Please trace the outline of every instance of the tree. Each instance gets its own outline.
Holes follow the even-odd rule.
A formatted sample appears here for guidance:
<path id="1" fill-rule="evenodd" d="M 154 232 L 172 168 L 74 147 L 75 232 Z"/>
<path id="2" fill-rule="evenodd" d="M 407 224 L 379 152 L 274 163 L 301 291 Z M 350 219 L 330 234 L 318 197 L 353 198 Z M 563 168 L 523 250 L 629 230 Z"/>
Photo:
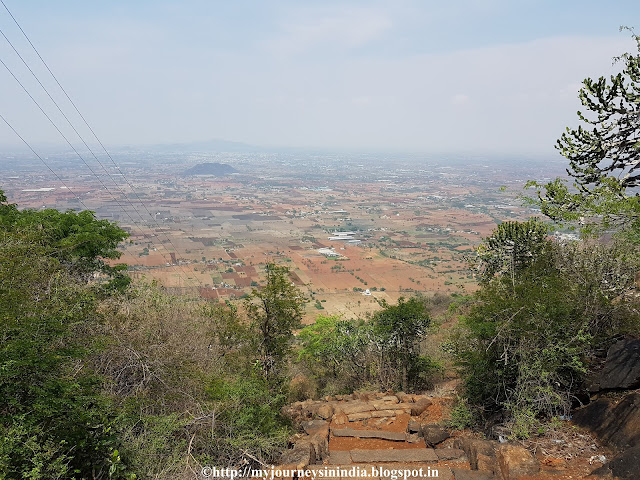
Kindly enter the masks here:
<path id="1" fill-rule="evenodd" d="M 533 201 L 540 205 L 544 214 L 555 220 L 581 221 L 585 233 L 615 227 L 637 236 L 640 225 L 640 194 L 634 188 L 640 186 L 640 36 L 633 34 L 633 38 L 637 44 L 638 54 L 624 54 L 615 60 L 623 63 L 622 71 L 608 80 L 602 77 L 595 81 L 590 78 L 585 79 L 578 98 L 589 113 L 578 112 L 578 117 L 583 124 L 576 129 L 568 129 L 557 142 L 556 147 L 571 163 L 566 173 L 574 180 L 574 189 L 569 189 L 565 181 L 558 179 L 544 185 L 529 181 L 527 186 L 536 188 L 538 199 Z"/>
<path id="2" fill-rule="evenodd" d="M 52 256 L 50 244 L 29 242 L 21 234 L 0 229 L 0 356 L 0 478 L 106 478 L 110 467 L 119 468 L 118 442 L 110 431 L 113 419 L 109 399 L 99 393 L 99 380 L 86 369 L 83 360 L 92 346 L 92 332 L 97 323 L 95 290 L 77 280 L 60 261 Z"/>
<path id="3" fill-rule="evenodd" d="M 109 220 L 98 220 L 93 212 L 89 211 L 76 212 L 72 210 L 63 212 L 53 209 L 38 210 L 30 209 L 19 210 L 15 204 L 8 204 L 5 194 L 0 190 L 0 229 L 15 234 L 26 241 L 41 245 L 47 250 L 47 254 L 60 261 L 74 277 L 87 281 L 97 272 L 107 275 L 113 280 L 111 285 L 123 288 L 128 284 L 128 278 L 123 273 L 126 268 L 123 264 L 112 266 L 106 263 L 103 259 L 118 259 L 121 254 L 117 249 L 118 245 L 130 235 Z"/>
<path id="4" fill-rule="evenodd" d="M 401 296 L 396 305 L 387 306 L 381 311 L 377 312 L 374 316 L 374 334 L 381 342 L 383 356 L 387 358 L 396 368 L 400 373 L 401 387 L 403 391 L 408 392 L 410 376 L 417 373 L 416 368 L 419 363 L 419 342 L 429 326 L 431 321 L 424 300 L 414 297 L 406 301 Z"/>
<path id="5" fill-rule="evenodd" d="M 304 363 L 324 388 L 328 387 L 337 390 L 347 389 L 352 390 L 369 381 L 372 359 L 376 357 L 371 351 L 373 337 L 372 332 L 372 324 L 362 321 L 344 320 L 337 316 L 325 316 L 319 315 L 313 324 L 304 327 L 298 335 L 301 345 L 298 356 Z"/>
<path id="6" fill-rule="evenodd" d="M 510 276 L 513 283 L 518 272 L 529 265 L 544 249 L 548 243 L 546 239 L 549 228 L 536 218 L 532 218 L 526 222 L 510 221 L 500 224 L 483 242 L 477 249 L 478 261 L 478 267 L 481 283 L 487 283 L 498 274 L 506 274 Z"/>
<path id="7" fill-rule="evenodd" d="M 254 289 L 245 302 L 252 329 L 257 333 L 257 348 L 260 355 L 259 359 L 264 373 L 266 377 L 272 377 L 278 373 L 288 351 L 293 337 L 293 331 L 300 328 L 305 301 L 301 291 L 290 281 L 288 268 L 270 263 L 266 267 L 266 284 L 260 289 Z"/>

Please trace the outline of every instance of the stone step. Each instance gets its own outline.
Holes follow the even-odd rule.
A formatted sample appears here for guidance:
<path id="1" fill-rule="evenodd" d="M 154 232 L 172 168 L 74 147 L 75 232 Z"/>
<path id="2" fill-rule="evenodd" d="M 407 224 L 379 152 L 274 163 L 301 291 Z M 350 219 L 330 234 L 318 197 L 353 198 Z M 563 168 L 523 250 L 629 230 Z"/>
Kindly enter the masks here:
<path id="1" fill-rule="evenodd" d="M 467 459 L 464 451 L 460 449 L 450 448 L 436 448 L 435 452 L 439 460 L 445 460 L 467 461 Z"/>
<path id="2" fill-rule="evenodd" d="M 365 478 L 368 480 L 388 480 L 394 477 L 404 480 L 406 473 L 406 480 L 422 480 L 433 478 L 440 480 L 454 480 L 451 468 L 445 465 L 412 463 L 411 464 L 395 463 L 386 463 L 369 465 L 363 464 L 346 464 L 312 465 L 308 466 L 305 470 L 313 473 L 312 477 L 306 477 L 327 480 L 349 480 Z"/>
<path id="3" fill-rule="evenodd" d="M 355 413 L 346 415 L 350 422 L 356 421 L 373 418 L 393 417 L 399 414 L 398 410 L 376 410 L 374 411 L 368 411 Z"/>
<path id="4" fill-rule="evenodd" d="M 489 472 L 473 470 L 467 470 L 463 469 L 453 468 L 452 471 L 455 477 L 455 480 L 494 480 L 495 476 Z"/>
<path id="5" fill-rule="evenodd" d="M 363 450 L 355 449 L 350 451 L 351 459 L 353 463 L 370 463 L 397 462 L 401 463 L 418 462 L 437 462 L 438 458 L 433 449 L 423 448 L 417 449 L 398 449 L 376 450 Z"/>
<path id="6" fill-rule="evenodd" d="M 406 441 L 406 433 L 402 432 L 392 432 L 381 430 L 359 430 L 351 428 L 343 428 L 341 429 L 332 429 L 332 433 L 334 437 L 343 437 L 366 438 L 373 438 L 396 441 Z"/>

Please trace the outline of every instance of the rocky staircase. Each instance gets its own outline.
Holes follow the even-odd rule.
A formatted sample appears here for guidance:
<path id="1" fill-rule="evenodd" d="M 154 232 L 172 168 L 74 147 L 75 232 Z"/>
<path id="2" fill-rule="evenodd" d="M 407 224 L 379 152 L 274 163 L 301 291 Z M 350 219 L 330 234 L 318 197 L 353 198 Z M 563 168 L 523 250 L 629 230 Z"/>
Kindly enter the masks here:
<path id="1" fill-rule="evenodd" d="M 297 402 L 286 407 L 284 413 L 305 431 L 294 438 L 292 447 L 283 454 L 280 468 L 305 470 L 319 478 L 350 478 L 355 467 L 372 479 L 401 478 L 437 478 L 447 480 L 518 480 L 536 477 L 540 470 L 540 462 L 522 446 L 506 444 L 496 446 L 495 442 L 453 435 L 442 424 L 443 412 L 449 410 L 454 398 L 388 392 L 384 393 L 360 393 L 330 397 L 317 401 Z"/>

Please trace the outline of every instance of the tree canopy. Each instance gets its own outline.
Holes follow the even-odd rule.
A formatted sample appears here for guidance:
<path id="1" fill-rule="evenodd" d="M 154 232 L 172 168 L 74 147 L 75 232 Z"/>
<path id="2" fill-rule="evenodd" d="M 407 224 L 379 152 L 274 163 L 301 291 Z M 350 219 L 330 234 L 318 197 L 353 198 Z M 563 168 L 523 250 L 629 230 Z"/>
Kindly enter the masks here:
<path id="1" fill-rule="evenodd" d="M 16 205 L 8 203 L 4 192 L 0 191 L 0 229 L 33 244 L 39 245 L 46 250 L 46 254 L 59 260 L 69 273 L 86 281 L 95 273 L 99 272 L 109 276 L 113 280 L 112 285 L 125 286 L 128 282 L 123 273 L 127 266 L 122 265 L 109 265 L 104 259 L 118 259 L 121 254 L 117 249 L 118 245 L 130 235 L 117 225 L 107 220 L 96 219 L 94 212 L 88 211 L 77 212 L 72 210 L 62 212 L 55 209 L 36 210 L 32 209 L 18 209 Z"/>
<path id="2" fill-rule="evenodd" d="M 638 50 L 636 54 L 624 54 L 616 59 L 622 66 L 622 71 L 608 78 L 601 77 L 596 80 L 586 77 L 578 96 L 586 110 L 577 112 L 581 125 L 576 129 L 568 128 L 557 141 L 556 149 L 570 161 L 567 173 L 574 181 L 572 189 L 561 178 L 545 184 L 529 181 L 528 186 L 537 188 L 538 203 L 544 214 L 557 221 L 580 222 L 585 232 L 614 228 L 624 231 L 628 234 L 637 235 L 640 227 L 640 195 L 636 189 L 640 184 L 640 36 L 633 34 Z"/>
<path id="3" fill-rule="evenodd" d="M 251 295 L 247 298 L 246 307 L 252 328 L 257 332 L 258 343 L 257 348 L 260 353 L 260 361 L 264 372 L 268 377 L 277 372 L 290 348 L 294 330 L 300 328 L 304 305 L 303 293 L 290 281 L 288 268 L 270 263 L 266 267 L 266 283 L 261 289 L 254 289 Z"/>

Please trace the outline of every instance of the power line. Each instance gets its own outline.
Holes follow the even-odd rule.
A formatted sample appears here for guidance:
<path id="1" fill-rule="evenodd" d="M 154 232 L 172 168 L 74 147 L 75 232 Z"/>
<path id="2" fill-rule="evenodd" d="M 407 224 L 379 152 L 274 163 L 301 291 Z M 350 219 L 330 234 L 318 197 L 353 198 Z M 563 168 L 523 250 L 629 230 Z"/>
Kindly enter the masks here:
<path id="1" fill-rule="evenodd" d="M 17 20 L 5 4 L 3 0 L 0 1 L 36 54 L 82 120 L 118 171 L 123 179 L 127 184 L 153 222 L 154 222 L 159 229 L 160 225 L 151 213 L 134 188 L 98 137 L 94 130 L 89 124 L 69 95 L 50 68 Z M 128 199 L 126 194 L 113 178 L 71 122 L 55 100 L 52 97 L 33 71 L 1 29 L 0 32 L 46 93 L 88 150 L 119 190 L 140 218 L 145 221 L 132 202 Z M 179 251 L 168 235 L 164 235 L 175 251 L 179 254 Z M 184 269 L 178 264 L 186 277 L 187 281 L 191 281 Z M 83 161 L 96 177 L 100 180 L 86 162 L 80 157 Z M 80 156 L 70 143 L 58 129 L 61 134 L 74 150 Z M 127 212 L 127 215 L 135 226 L 135 223 Z M 196 278 L 200 287 L 204 286 Z M 109 191 L 102 181 L 99 182 Z"/>
<path id="2" fill-rule="evenodd" d="M 1 113 L 0 117 L 4 122 L 15 134 L 31 151 L 45 166 L 62 184 L 67 190 L 74 194 L 76 198 L 83 207 L 87 210 L 89 209 L 75 192 L 68 186 L 65 183 L 62 179 L 44 160 L 31 146 L 16 130 L 6 119 Z"/>
<path id="3" fill-rule="evenodd" d="M 107 187 L 99 176 L 84 159 L 63 133 L 21 82 L 15 75 L 2 59 L 0 59 L 0 63 L 3 65 L 43 114 L 82 161 L 97 179 L 101 185 L 111 196 L 117 205 L 130 220 L 133 226 L 138 228 L 144 238 L 145 234 L 141 227 L 137 225 L 137 224 L 112 192 Z M 3 118 L 3 119 L 18 136 L 26 143 L 26 142 L 8 122 Z M 58 179 L 60 178 L 51 168 L 47 166 Z M 41 157 L 29 146 L 33 153 L 36 154 L 41 160 Z M 86 210 L 90 210 L 83 202 L 82 204 Z M 161 254 L 167 263 L 172 263 L 167 261 L 167 257 Z M 186 280 L 190 281 L 187 275 Z"/>

